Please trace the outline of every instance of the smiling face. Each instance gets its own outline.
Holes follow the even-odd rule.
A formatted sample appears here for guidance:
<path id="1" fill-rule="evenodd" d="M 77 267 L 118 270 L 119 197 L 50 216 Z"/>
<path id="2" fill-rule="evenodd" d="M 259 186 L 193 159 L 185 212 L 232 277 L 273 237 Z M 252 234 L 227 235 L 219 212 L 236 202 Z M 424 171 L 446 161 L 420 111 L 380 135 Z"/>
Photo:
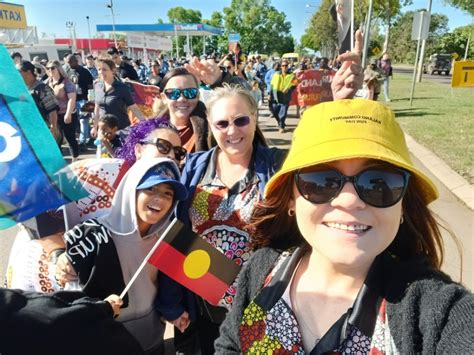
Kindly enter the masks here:
<path id="1" fill-rule="evenodd" d="M 135 155 L 137 160 L 145 158 L 167 157 L 174 160 L 178 165 L 182 162 L 175 160 L 175 154 L 172 148 L 167 154 L 160 153 L 156 146 L 152 144 L 143 144 L 137 143 L 135 146 Z M 174 146 L 182 146 L 180 138 L 178 134 L 174 131 L 170 129 L 166 128 L 158 128 L 149 133 L 143 141 L 156 141 L 157 137 L 168 141 Z"/>
<path id="2" fill-rule="evenodd" d="M 177 100 L 172 100 L 167 97 L 164 93 L 161 93 L 161 97 L 163 101 L 167 106 L 169 110 L 170 116 L 174 124 L 179 123 L 175 121 L 189 120 L 189 118 L 192 112 L 196 107 L 199 99 L 199 95 L 194 99 L 186 99 L 182 93 Z M 179 75 L 169 79 L 164 89 L 164 91 L 168 89 L 176 89 L 197 88 L 196 80 L 190 75 Z"/>
<path id="3" fill-rule="evenodd" d="M 256 129 L 256 113 L 251 111 L 246 101 L 246 99 L 238 95 L 224 97 L 214 103 L 208 117 L 212 133 L 219 147 L 223 153 L 233 156 L 246 156 L 252 151 L 253 141 Z M 250 118 L 249 123 L 240 127 L 236 124 L 235 120 L 245 116 Z M 215 126 L 220 121 L 228 121 L 228 125 L 224 130 Z"/>
<path id="4" fill-rule="evenodd" d="M 370 206 L 360 199 L 352 183 L 347 182 L 338 196 L 328 203 L 320 204 L 313 204 L 302 197 L 295 184 L 293 190 L 295 198 L 290 204 L 290 208 L 295 210 L 298 227 L 302 235 L 312 248 L 313 254 L 324 259 L 331 264 L 355 267 L 368 267 L 373 262 L 374 258 L 388 247 L 394 239 L 399 227 L 402 213 L 402 200 L 389 208 L 378 208 Z M 326 164 L 335 168 L 347 176 L 352 176 L 375 163 L 367 159 L 347 159 Z"/>
<path id="5" fill-rule="evenodd" d="M 165 216 L 166 216 L 173 205 L 174 193 L 174 189 L 168 183 L 161 183 L 150 188 L 141 190 L 137 190 L 136 199 L 136 208 L 137 222 L 141 229 L 145 226 L 150 226 L 157 223 Z"/>

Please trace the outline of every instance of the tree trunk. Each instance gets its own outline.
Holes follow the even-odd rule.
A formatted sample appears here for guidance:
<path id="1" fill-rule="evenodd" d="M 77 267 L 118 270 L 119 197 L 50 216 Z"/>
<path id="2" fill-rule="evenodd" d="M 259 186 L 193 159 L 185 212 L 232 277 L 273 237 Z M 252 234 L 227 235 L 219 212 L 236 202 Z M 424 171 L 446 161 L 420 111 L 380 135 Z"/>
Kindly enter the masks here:
<path id="1" fill-rule="evenodd" d="M 390 35 L 391 22 L 391 18 L 389 12 L 387 12 L 387 16 L 385 30 L 385 41 L 384 41 L 382 54 L 388 52 Z"/>

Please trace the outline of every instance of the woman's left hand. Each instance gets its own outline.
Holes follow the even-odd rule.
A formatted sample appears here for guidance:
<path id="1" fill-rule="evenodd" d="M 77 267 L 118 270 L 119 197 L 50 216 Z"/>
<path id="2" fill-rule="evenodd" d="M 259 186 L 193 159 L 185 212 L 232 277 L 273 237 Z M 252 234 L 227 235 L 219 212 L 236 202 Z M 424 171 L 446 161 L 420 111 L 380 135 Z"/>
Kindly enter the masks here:
<path id="1" fill-rule="evenodd" d="M 363 72 L 361 64 L 361 54 L 363 46 L 363 37 L 361 31 L 357 30 L 355 34 L 355 41 L 354 48 L 351 52 L 347 52 L 338 56 L 336 60 L 343 63 L 333 78 L 331 86 L 334 100 L 345 99 L 349 99 L 353 98 L 356 92 L 362 87 L 363 79 Z"/>
<path id="2" fill-rule="evenodd" d="M 64 117 L 64 123 L 66 124 L 70 124 L 72 121 L 72 117 L 69 113 L 69 116 L 67 113 Z"/>

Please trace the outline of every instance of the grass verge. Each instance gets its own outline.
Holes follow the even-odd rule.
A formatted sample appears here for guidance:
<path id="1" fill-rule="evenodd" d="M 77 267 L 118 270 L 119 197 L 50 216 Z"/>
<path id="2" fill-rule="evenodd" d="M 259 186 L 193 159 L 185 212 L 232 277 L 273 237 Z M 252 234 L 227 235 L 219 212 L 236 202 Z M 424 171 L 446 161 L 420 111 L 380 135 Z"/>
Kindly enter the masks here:
<path id="1" fill-rule="evenodd" d="M 390 94 L 392 101 L 388 105 L 393 109 L 402 128 L 418 142 L 431 150 L 454 170 L 466 179 L 470 184 L 474 184 L 473 153 L 474 121 L 474 88 L 457 88 L 452 91 L 449 85 L 426 80 L 416 84 L 412 108 L 409 104 L 412 80 L 411 75 L 401 74 L 396 74 L 390 85 Z"/>

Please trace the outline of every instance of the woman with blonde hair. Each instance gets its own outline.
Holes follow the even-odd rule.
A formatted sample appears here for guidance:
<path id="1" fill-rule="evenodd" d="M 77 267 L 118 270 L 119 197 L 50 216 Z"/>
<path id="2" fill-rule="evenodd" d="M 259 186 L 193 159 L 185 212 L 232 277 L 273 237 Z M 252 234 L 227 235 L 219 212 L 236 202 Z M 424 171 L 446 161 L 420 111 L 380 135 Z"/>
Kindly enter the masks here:
<path id="1" fill-rule="evenodd" d="M 473 294 L 440 271 L 443 258 L 442 238 L 437 222 L 427 206 L 439 196 L 432 181 L 411 162 L 403 133 L 390 109 L 374 101 L 358 99 L 324 103 L 307 110 L 294 133 L 291 149 L 282 167 L 266 185 L 264 201 L 256 206 L 250 227 L 254 231 L 252 244 L 256 251 L 241 272 L 232 309 L 220 329 L 220 337 L 215 344 L 217 354 L 258 353 L 328 353 L 427 354 L 442 353 L 465 354 L 473 352 L 472 338 L 474 303 Z"/>
<path id="2" fill-rule="evenodd" d="M 50 86 L 54 93 L 59 105 L 58 116 L 58 126 L 62 135 L 65 137 L 68 143 L 72 158 L 74 161 L 79 155 L 79 148 L 75 134 L 77 125 L 79 124 L 76 109 L 76 87 L 68 77 L 58 60 L 54 60 L 47 63 L 46 70 L 48 77 L 46 84 Z M 62 138 L 58 141 L 62 142 Z"/>

